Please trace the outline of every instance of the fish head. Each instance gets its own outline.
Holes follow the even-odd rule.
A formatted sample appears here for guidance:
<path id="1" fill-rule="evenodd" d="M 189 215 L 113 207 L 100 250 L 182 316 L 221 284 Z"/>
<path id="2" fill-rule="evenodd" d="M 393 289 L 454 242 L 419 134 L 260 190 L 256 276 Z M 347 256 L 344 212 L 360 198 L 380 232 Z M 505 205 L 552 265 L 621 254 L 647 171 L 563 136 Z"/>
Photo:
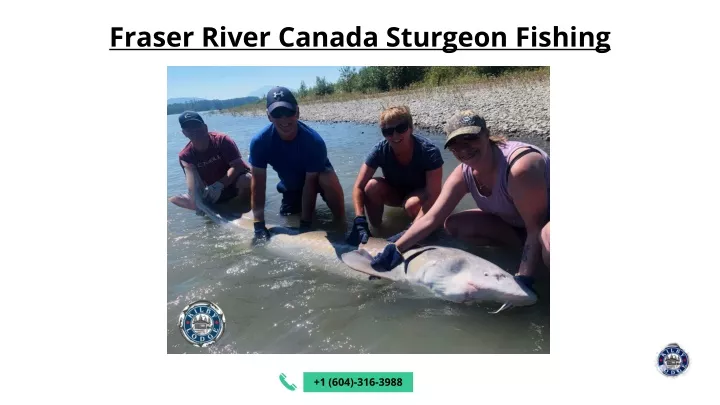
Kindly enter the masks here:
<path id="1" fill-rule="evenodd" d="M 524 306 L 536 304 L 537 298 L 534 292 L 517 281 L 513 276 L 496 265 L 479 257 L 458 249 L 437 249 L 426 253 L 416 264 L 415 279 L 439 297 L 454 302 L 462 303 L 475 302 L 491 302 L 509 303 L 515 306 Z"/>
<path id="2" fill-rule="evenodd" d="M 470 267 L 462 275 L 462 279 L 457 279 L 458 289 L 464 281 L 466 301 L 477 302 L 488 301 L 492 301 L 511 304 L 516 307 L 532 305 L 537 302 L 537 297 L 535 293 L 523 284 L 518 282 L 511 274 L 499 268 L 490 268 L 485 266 L 481 267 Z"/>

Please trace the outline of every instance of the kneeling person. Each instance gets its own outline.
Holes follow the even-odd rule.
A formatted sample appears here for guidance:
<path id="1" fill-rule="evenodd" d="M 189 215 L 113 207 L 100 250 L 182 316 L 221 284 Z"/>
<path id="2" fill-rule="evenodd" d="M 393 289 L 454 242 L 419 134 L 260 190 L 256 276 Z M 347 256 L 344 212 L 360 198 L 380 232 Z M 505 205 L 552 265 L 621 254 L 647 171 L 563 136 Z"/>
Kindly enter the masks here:
<path id="1" fill-rule="evenodd" d="M 286 87 L 275 87 L 267 93 L 267 112 L 270 123 L 251 139 L 249 161 L 252 167 L 252 208 L 255 222 L 256 238 L 269 238 L 269 233 L 265 226 L 264 211 L 267 175 L 266 171 L 268 163 L 276 171 L 280 180 L 276 189 L 283 194 L 280 214 L 285 216 L 300 213 L 301 231 L 310 227 L 318 192 L 328 205 L 336 220 L 345 220 L 344 195 L 338 178 L 328 158 L 325 142 L 317 132 L 299 120 L 300 109 L 294 96 Z"/>
<path id="2" fill-rule="evenodd" d="M 402 207 L 413 221 L 421 218 L 432 206 L 440 194 L 442 183 L 442 167 L 444 163 L 439 148 L 426 138 L 413 134 L 413 121 L 409 108 L 405 106 L 387 108 L 380 114 L 380 128 L 385 139 L 376 144 L 367 157 L 365 162 L 361 167 L 353 189 L 353 199 L 356 216 L 348 240 L 350 244 L 366 243 L 369 235 L 368 222 L 375 227 L 380 227 L 385 206 Z M 372 177 L 378 168 L 382 168 L 384 177 Z M 401 236 L 402 232 L 388 239 L 394 241 Z"/>
<path id="3" fill-rule="evenodd" d="M 251 182 L 250 168 L 242 159 L 235 142 L 227 135 L 215 132 L 209 132 L 207 126 L 201 116 L 195 112 L 188 111 L 180 114 L 179 121 L 183 133 L 190 141 L 179 154 L 179 162 L 186 176 L 189 194 L 174 196 L 169 201 L 180 207 L 196 211 L 192 172 L 196 171 L 202 182 L 201 186 L 204 190 L 202 199 L 210 203 L 225 203 L 237 197 L 245 201 L 249 200 L 250 195 L 249 191 Z M 191 170 L 188 174 L 187 169 Z"/>

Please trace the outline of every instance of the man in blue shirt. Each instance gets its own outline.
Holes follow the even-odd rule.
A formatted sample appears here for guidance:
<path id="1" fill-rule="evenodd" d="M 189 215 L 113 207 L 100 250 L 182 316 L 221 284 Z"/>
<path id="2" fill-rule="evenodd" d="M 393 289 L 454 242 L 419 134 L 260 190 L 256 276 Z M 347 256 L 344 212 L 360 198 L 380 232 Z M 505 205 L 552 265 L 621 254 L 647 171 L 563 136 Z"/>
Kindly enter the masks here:
<path id="1" fill-rule="evenodd" d="M 307 230 L 310 226 L 318 192 L 328 205 L 336 220 L 345 220 L 344 194 L 338 178 L 328 158 L 325 142 L 317 132 L 302 122 L 298 121 L 300 109 L 294 95 L 286 87 L 275 87 L 268 92 L 266 101 L 268 118 L 271 123 L 254 136 L 250 143 L 249 162 L 252 167 L 252 208 L 254 216 L 256 239 L 269 239 L 269 232 L 265 226 L 264 215 L 267 176 L 266 171 L 268 163 L 276 171 L 280 180 L 276 188 L 283 196 L 280 215 L 300 214 L 300 229 Z"/>
<path id="2" fill-rule="evenodd" d="M 413 221 L 422 217 L 430 208 L 438 197 L 442 186 L 442 167 L 444 163 L 439 148 L 428 139 L 413 134 L 412 116 L 407 106 L 388 108 L 380 114 L 380 128 L 385 139 L 376 144 L 367 157 L 359 172 L 353 190 L 353 199 L 356 216 L 347 241 L 352 244 L 366 243 L 371 235 L 367 222 L 378 228 L 381 224 L 385 205 L 403 208 Z M 372 177 L 378 168 L 382 168 L 384 177 Z M 388 239 L 393 242 L 401 236 L 404 231 Z"/>

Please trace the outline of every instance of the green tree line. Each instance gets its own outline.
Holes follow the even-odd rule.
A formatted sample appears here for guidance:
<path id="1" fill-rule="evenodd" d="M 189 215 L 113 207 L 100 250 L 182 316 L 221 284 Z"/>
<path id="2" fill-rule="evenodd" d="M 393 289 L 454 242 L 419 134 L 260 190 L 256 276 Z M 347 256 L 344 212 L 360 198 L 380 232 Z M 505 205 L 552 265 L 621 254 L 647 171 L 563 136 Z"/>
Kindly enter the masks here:
<path id="1" fill-rule="evenodd" d="M 254 97 L 246 97 L 223 100 L 196 100 L 183 103 L 178 103 L 167 105 L 167 113 L 168 115 L 181 113 L 188 110 L 200 112 L 203 111 L 218 110 L 227 109 L 240 106 L 246 104 L 259 102 L 260 98 L 252 96 Z"/>
<path id="2" fill-rule="evenodd" d="M 475 66 L 437 66 L 427 67 L 405 66 L 369 66 L 358 69 L 348 66 L 340 68 L 340 78 L 334 83 L 327 82 L 325 78 L 317 77 L 315 86 L 309 86 L 303 81 L 297 91 L 297 95 L 301 98 L 313 96 L 323 96 L 338 93 L 361 93 L 365 94 L 401 90 L 416 86 L 439 86 L 453 83 L 464 78 L 471 79 L 477 79 L 485 77 L 496 77 L 512 72 L 537 70 L 542 68 L 536 67 Z"/>

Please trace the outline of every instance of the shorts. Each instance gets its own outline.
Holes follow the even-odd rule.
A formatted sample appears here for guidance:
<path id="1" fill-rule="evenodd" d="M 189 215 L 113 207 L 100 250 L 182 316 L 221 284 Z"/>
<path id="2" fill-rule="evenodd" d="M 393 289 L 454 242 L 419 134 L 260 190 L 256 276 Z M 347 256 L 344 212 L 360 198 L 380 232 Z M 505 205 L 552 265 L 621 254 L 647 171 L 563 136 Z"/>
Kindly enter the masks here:
<path id="1" fill-rule="evenodd" d="M 238 196 L 239 195 L 239 191 L 234 184 L 233 185 L 225 187 L 222 192 L 220 196 L 216 202 L 216 204 L 219 204 L 224 203 Z"/>
<path id="2" fill-rule="evenodd" d="M 406 203 L 407 199 L 413 194 L 416 194 L 421 199 L 421 203 L 424 204 L 427 199 L 427 193 L 425 187 L 412 189 L 397 187 L 389 186 L 392 187 L 399 199 L 398 201 L 391 197 L 389 201 L 386 202 L 386 205 L 390 206 L 403 207 Z"/>

